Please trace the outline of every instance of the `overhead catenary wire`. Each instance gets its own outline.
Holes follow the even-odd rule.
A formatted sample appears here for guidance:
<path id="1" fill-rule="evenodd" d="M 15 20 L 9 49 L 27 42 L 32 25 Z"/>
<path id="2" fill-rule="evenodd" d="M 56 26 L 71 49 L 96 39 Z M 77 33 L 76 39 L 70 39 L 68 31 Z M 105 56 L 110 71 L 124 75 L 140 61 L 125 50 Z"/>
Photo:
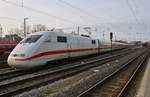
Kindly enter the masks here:
<path id="1" fill-rule="evenodd" d="M 68 2 L 67 2 L 65 0 L 58 0 L 60 2 L 64 4 L 71 7 L 72 8 L 77 10 L 83 14 L 84 14 L 91 17 L 91 18 L 93 18 L 93 19 L 100 19 L 100 18 L 105 18 L 101 16 L 96 16 Z M 106 17 L 105 17 L 106 18 Z"/>
<path id="2" fill-rule="evenodd" d="M 134 0 L 132 1 L 134 5 L 133 8 L 131 5 L 129 1 L 127 0 L 126 0 L 129 8 L 130 8 L 130 9 L 132 13 L 135 18 L 135 19 L 139 25 L 142 25 L 145 33 L 146 33 L 147 28 L 147 24 L 141 20 L 139 19 L 139 15 L 137 14 L 137 10 L 136 10 L 138 6 L 136 4 Z M 140 35 L 140 39 L 142 37 L 142 35 L 141 37 L 142 33 L 143 32 L 139 33 Z"/>
<path id="3" fill-rule="evenodd" d="M 10 4 L 20 7 L 24 8 L 30 11 L 33 11 L 37 13 L 52 17 L 58 20 L 73 24 L 79 24 L 75 22 L 78 22 L 76 21 L 72 21 L 68 19 L 53 15 L 53 14 L 40 10 L 39 10 L 36 8 L 34 8 L 24 5 L 23 2 L 20 2 L 20 4 L 18 4 L 12 1 L 8 0 L 0 0 L 9 4 Z M 98 21 L 99 16 L 95 16 L 87 11 L 88 10 L 82 9 L 79 7 L 71 3 L 70 3 L 66 0 L 57 0 L 61 2 L 62 2 L 67 5 L 77 10 L 83 14 L 85 14 L 88 18 L 88 16 L 94 19 L 97 19 Z M 131 2 L 130 2 L 127 0 L 127 4 L 133 16 L 137 23 L 138 24 L 142 24 L 142 23 L 138 17 L 137 12 L 136 14 L 134 6 L 132 6 Z M 146 28 L 147 28 L 145 23 L 145 30 L 146 32 Z M 80 24 L 79 25 L 80 27 Z"/>
<path id="4" fill-rule="evenodd" d="M 137 24 L 137 25 L 141 25 L 142 24 L 138 18 L 137 15 L 136 11 L 134 9 L 128 0 L 126 0 L 127 5 L 131 12 L 133 17 L 135 20 Z M 141 40 L 141 34 L 139 39 Z M 136 34 L 138 34 L 137 31 Z"/>
<path id="5" fill-rule="evenodd" d="M 9 17 L 0 17 L 0 19 L 4 19 L 11 20 L 18 22 L 21 22 L 21 20 L 15 18 Z"/>
<path id="6" fill-rule="evenodd" d="M 30 11 L 34 11 L 34 12 L 48 16 L 49 16 L 58 20 L 69 23 L 73 24 L 82 25 L 80 24 L 75 22 L 61 17 L 56 16 L 46 12 L 36 9 L 32 8 L 28 6 L 22 5 L 21 3 L 21 5 L 11 1 L 5 0 L 0 0 L 2 1 L 16 6 L 25 8 L 26 9 Z"/>
<path id="7" fill-rule="evenodd" d="M 68 1 L 65 1 L 65 0 L 58 0 L 60 2 L 66 5 L 67 6 L 71 7 L 71 8 L 75 9 L 81 13 L 86 15 L 87 17 L 90 17 L 99 21 L 100 18 L 106 18 L 106 17 L 102 17 L 102 16 L 99 17 L 99 16 L 96 16 L 88 12 L 86 10 L 84 10 L 74 5 L 74 4 L 68 2 Z M 109 18 L 109 17 L 113 17 L 113 20 L 116 19 L 118 21 L 118 18 L 117 19 L 114 17 L 109 15 L 106 15 L 109 16 L 107 19 L 108 19 L 108 18 L 111 19 L 111 18 Z M 109 23 L 107 24 L 107 29 L 109 29 L 109 26 L 112 26 L 111 23 Z M 101 26 L 99 24 L 96 24 L 97 26 Z M 109 30 L 107 32 L 109 32 Z"/>
<path id="8" fill-rule="evenodd" d="M 146 23 L 141 20 L 140 20 L 143 25 L 145 33 L 146 33 L 147 25 Z M 136 0 L 134 0 L 132 1 L 135 7 L 135 9 L 139 8 L 135 1 Z M 140 15 L 139 9 L 138 12 Z M 135 11 L 136 13 L 137 15 L 137 11 Z"/>
<path id="9" fill-rule="evenodd" d="M 96 17 L 92 15 L 84 10 L 83 10 L 78 7 L 74 6 L 74 5 L 67 2 L 63 0 L 57 0 L 60 2 L 68 6 L 70 6 L 70 7 L 79 11 L 82 13 L 92 17 L 93 18 L 94 18 Z"/>
<path id="10" fill-rule="evenodd" d="M 137 15 L 133 8 L 128 0 L 126 0 L 127 5 L 130 10 L 132 14 L 132 15 L 137 23 L 138 24 L 140 24 L 140 22 L 138 18 L 137 19 Z"/>
<path id="11" fill-rule="evenodd" d="M 112 17 L 113 17 L 113 20 L 117 20 L 118 22 L 118 17 L 117 19 L 115 15 L 115 17 L 111 15 L 109 13 L 106 18 L 106 16 L 102 16 L 101 14 L 101 16 L 97 16 L 92 14 L 85 10 L 80 8 L 75 5 L 68 2 L 69 1 L 61 0 L 57 0 L 60 2 L 66 5 L 67 6 L 68 6 L 74 9 L 79 11 L 81 13 L 86 15 L 86 17 L 92 17 L 90 18 L 95 19 L 99 21 L 99 19 L 107 18 L 108 21 L 109 19 L 112 20 Z M 107 11 L 107 13 L 108 13 L 108 12 Z M 111 18 L 110 18 L 110 17 L 111 17 Z"/>
<path id="12" fill-rule="evenodd" d="M 87 16 L 85 17 L 91 17 L 92 19 L 96 19 L 98 22 L 100 18 L 105 18 L 103 17 L 98 17 L 94 15 L 93 15 L 86 11 L 70 3 L 63 0 L 57 0 L 60 2 L 66 5 L 67 6 L 68 6 L 76 10 L 85 15 Z M 76 28 L 79 30 L 79 27 L 82 27 L 80 26 Z M 89 20 L 88 19 L 88 21 L 89 21 Z M 98 24 L 97 23 L 97 25 L 98 25 Z"/>
<path id="13" fill-rule="evenodd" d="M 24 8 L 30 11 L 32 11 L 45 15 L 55 18 L 59 20 L 73 24 L 77 24 L 79 26 L 83 26 L 79 23 L 77 23 L 73 21 L 71 21 L 67 19 L 56 16 L 53 15 L 49 13 L 39 10 L 32 8 L 28 6 L 26 6 L 23 4 L 23 0 L 22 2 L 19 2 L 22 4 L 18 4 L 14 2 L 6 0 L 0 0 L 9 4 L 10 4 L 20 7 Z M 82 12 L 88 16 L 90 16 L 94 18 L 99 18 L 97 17 L 96 17 L 85 11 L 75 6 L 71 5 L 69 6 L 71 6 L 76 9 L 80 10 L 80 12 Z M 69 5 L 69 3 L 65 3 L 68 4 Z"/>

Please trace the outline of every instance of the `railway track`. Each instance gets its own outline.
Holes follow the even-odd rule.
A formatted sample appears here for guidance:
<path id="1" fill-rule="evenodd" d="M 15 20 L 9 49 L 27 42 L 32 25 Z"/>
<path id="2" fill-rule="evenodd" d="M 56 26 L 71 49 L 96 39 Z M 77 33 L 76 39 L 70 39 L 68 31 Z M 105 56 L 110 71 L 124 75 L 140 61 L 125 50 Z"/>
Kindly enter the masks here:
<path id="1" fill-rule="evenodd" d="M 107 60 L 103 61 L 101 60 L 103 59 L 92 60 L 94 61 L 78 64 L 74 65 L 62 66 L 59 70 L 58 68 L 56 69 L 49 69 L 43 72 L 37 72 L 30 75 L 21 76 L 16 78 L 8 79 L 10 80 L 5 80 L 0 82 L 0 96 L 6 96 L 4 97 L 15 95 L 19 93 L 24 92 L 26 90 L 33 89 L 33 88 L 48 84 L 60 79 L 75 75 L 76 74 L 84 71 L 89 69 L 100 65 L 101 64 L 112 60 L 111 58 L 114 58 L 114 56 L 110 58 L 108 57 Z"/>
<path id="2" fill-rule="evenodd" d="M 10 68 L 6 68 L 0 69 L 0 77 L 1 75 L 0 80 L 1 81 L 15 77 L 22 76 L 20 75 L 25 75 L 40 71 L 44 71 L 48 69 L 50 67 L 44 68 L 46 67 L 35 70 L 24 71 L 16 69 Z M 74 65 L 88 62 L 99 59 L 103 60 L 107 60 L 107 58 L 115 57 L 113 58 L 115 58 L 123 56 L 126 54 L 131 53 L 129 52 L 133 52 L 133 50 L 125 49 L 124 50 L 113 52 L 112 52 L 111 56 L 110 54 L 106 54 L 90 58 L 87 58 L 83 60 L 83 59 L 75 61 L 75 62 L 70 64 L 70 65 L 72 65 Z M 59 66 L 56 68 L 62 68 L 62 66 L 59 67 Z M 64 66 L 67 65 L 69 65 L 69 64 L 64 64 Z"/>
<path id="3" fill-rule="evenodd" d="M 11 67 L 9 66 L 8 66 L 6 62 L 0 62 L 0 69 L 7 68 Z"/>
<path id="4" fill-rule="evenodd" d="M 149 53 L 150 52 L 145 52 L 145 53 L 129 62 L 125 65 L 114 72 L 110 75 L 106 77 L 102 80 L 97 83 L 90 88 L 86 90 L 77 96 L 78 97 L 122 97 L 124 94 L 127 87 L 129 87 L 128 85 L 139 70 L 139 68 L 142 68 L 146 61 L 144 60 L 147 60 Z"/>

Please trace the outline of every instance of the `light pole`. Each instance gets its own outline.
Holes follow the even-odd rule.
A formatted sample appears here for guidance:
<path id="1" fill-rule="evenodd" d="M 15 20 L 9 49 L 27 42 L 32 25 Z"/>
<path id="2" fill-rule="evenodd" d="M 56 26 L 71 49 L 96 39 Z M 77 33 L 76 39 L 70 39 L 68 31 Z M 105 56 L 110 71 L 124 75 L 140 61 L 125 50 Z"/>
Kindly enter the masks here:
<path id="1" fill-rule="evenodd" d="M 3 35 L 3 29 L 1 23 L 0 25 L 0 37 L 4 36 Z"/>
<path id="2" fill-rule="evenodd" d="M 103 38 L 103 42 L 105 39 L 105 31 L 102 31 L 103 33 L 102 32 L 103 36 L 102 34 Z"/>
<path id="3" fill-rule="evenodd" d="M 80 27 L 78 25 L 77 30 L 78 36 L 80 33 Z"/>
<path id="4" fill-rule="evenodd" d="M 24 18 L 24 37 L 26 37 L 26 20 L 29 18 Z"/>

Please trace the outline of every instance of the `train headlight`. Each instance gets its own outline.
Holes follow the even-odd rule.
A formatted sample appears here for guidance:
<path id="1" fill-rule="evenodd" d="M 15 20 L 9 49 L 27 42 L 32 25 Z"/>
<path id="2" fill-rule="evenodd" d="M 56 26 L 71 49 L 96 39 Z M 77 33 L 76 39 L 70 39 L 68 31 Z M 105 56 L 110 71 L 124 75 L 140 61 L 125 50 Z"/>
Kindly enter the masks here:
<path id="1" fill-rule="evenodd" d="M 25 54 L 20 54 L 20 57 L 25 57 Z"/>
<path id="2" fill-rule="evenodd" d="M 25 57 L 25 54 L 12 54 L 13 57 Z"/>

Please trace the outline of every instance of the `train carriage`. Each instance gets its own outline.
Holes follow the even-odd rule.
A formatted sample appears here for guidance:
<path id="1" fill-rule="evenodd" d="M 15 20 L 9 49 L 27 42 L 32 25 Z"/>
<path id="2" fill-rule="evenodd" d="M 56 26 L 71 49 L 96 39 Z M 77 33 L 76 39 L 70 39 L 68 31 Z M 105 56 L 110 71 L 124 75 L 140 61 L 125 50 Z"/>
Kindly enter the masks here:
<path id="1" fill-rule="evenodd" d="M 99 40 L 81 36 L 77 35 L 67 34 L 62 32 L 58 32 L 52 31 L 50 32 L 38 32 L 31 34 L 20 42 L 12 52 L 9 56 L 8 60 L 8 64 L 13 67 L 18 68 L 31 68 L 44 65 L 48 62 L 51 61 L 58 60 L 66 58 L 82 56 L 97 53 L 103 51 L 110 50 L 110 45 L 108 45 L 99 41 Z"/>

